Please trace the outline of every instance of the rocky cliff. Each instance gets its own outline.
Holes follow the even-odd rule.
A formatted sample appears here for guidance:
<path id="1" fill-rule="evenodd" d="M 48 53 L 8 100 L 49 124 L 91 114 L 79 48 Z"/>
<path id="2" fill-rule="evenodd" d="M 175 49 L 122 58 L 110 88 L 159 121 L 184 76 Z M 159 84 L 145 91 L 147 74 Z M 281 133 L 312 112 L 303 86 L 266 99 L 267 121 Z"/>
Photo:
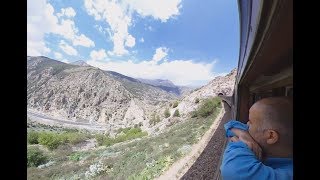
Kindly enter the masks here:
<path id="1" fill-rule="evenodd" d="M 179 103 L 179 105 L 174 109 L 179 109 L 181 115 L 185 117 L 192 111 L 196 110 L 201 103 L 195 103 L 198 98 L 199 102 L 207 98 L 214 97 L 218 95 L 218 93 L 223 93 L 223 95 L 230 96 L 233 94 L 234 87 L 235 83 L 235 78 L 237 73 L 237 69 L 233 69 L 230 73 L 225 76 L 219 76 L 210 81 L 208 84 L 198 89 L 194 90 L 190 93 L 184 96 Z"/>
<path id="2" fill-rule="evenodd" d="M 109 126 L 110 131 L 123 127 L 131 127 L 136 124 L 140 125 L 143 130 L 148 130 L 150 113 L 152 109 L 157 109 L 163 103 L 176 98 L 175 96 L 155 87 L 131 79 L 127 79 L 122 75 L 111 73 L 94 67 L 62 63 L 45 57 L 27 57 L 27 78 L 28 82 L 27 89 L 27 95 L 28 109 L 31 110 L 44 113 L 53 117 L 62 118 L 66 118 L 73 121 L 93 122 Z"/>

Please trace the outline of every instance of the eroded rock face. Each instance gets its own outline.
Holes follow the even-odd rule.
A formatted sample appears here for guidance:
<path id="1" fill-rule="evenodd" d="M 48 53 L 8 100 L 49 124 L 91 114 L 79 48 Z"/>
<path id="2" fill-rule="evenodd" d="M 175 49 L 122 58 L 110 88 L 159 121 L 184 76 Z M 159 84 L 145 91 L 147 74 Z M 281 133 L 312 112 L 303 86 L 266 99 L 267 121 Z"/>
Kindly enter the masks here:
<path id="1" fill-rule="evenodd" d="M 155 88 L 148 85 L 134 82 L 127 82 L 113 76 L 105 71 L 89 66 L 82 66 L 67 64 L 44 57 L 28 57 L 27 77 L 28 79 L 27 93 L 28 109 L 44 113 L 53 117 L 64 118 L 75 121 L 92 122 L 102 124 L 110 125 L 111 130 L 122 127 L 130 127 L 140 123 L 144 126 L 143 129 L 147 128 L 150 109 L 156 109 L 160 101 L 166 102 L 175 97 L 160 89 Z"/>

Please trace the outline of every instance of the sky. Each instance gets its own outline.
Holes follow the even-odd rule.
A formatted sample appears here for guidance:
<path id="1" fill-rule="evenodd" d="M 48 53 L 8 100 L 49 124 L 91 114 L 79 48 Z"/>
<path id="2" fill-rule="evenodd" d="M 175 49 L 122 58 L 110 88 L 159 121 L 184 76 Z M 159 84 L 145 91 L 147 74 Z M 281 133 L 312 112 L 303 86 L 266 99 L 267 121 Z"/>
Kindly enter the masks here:
<path id="1" fill-rule="evenodd" d="M 80 60 L 84 61 L 88 64 L 104 70 L 111 70 L 134 78 L 155 79 L 168 79 L 177 85 L 190 86 L 199 86 L 204 85 L 217 76 L 225 75 L 237 67 L 240 39 L 240 32 L 238 5 L 236 0 L 110 0 L 27 0 L 27 56 L 44 56 L 67 63 L 71 63 Z"/>

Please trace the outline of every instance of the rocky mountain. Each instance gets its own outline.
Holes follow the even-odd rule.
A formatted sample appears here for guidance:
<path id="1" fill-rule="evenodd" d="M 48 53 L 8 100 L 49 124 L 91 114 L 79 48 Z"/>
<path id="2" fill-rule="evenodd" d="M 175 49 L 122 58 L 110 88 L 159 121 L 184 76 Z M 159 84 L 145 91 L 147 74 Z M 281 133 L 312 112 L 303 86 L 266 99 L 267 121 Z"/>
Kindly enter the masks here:
<path id="1" fill-rule="evenodd" d="M 196 110 L 201 103 L 196 103 L 196 99 L 199 99 L 200 102 L 205 99 L 207 98 L 214 97 L 218 95 L 218 93 L 222 93 L 227 96 L 231 96 L 233 93 L 235 82 L 235 78 L 237 73 L 237 69 L 233 69 L 230 73 L 225 76 L 219 76 L 210 81 L 207 85 L 201 87 L 201 88 L 197 89 L 183 97 L 179 103 L 179 105 L 175 108 L 171 110 L 172 114 L 175 110 L 175 109 L 179 109 L 181 115 L 185 117 L 192 111 Z"/>
<path id="2" fill-rule="evenodd" d="M 95 67 L 78 64 L 68 64 L 42 56 L 36 57 L 27 56 L 27 103 L 28 111 L 41 113 L 58 119 L 61 118 L 76 122 L 89 122 L 107 127 L 107 131 L 111 136 L 115 135 L 116 130 L 127 127 L 140 126 L 142 130 L 146 131 L 150 134 L 155 134 L 160 132 L 174 123 L 183 121 L 188 117 L 190 112 L 198 108 L 200 103 L 195 103 L 196 99 L 202 100 L 209 97 L 213 97 L 222 92 L 226 95 L 231 95 L 234 87 L 236 73 L 236 69 L 232 70 L 228 75 L 217 77 L 204 86 L 191 92 L 188 88 L 185 95 L 179 99 L 174 93 L 169 93 L 156 85 L 162 84 L 168 87 L 174 87 L 173 83 L 166 81 L 162 83 L 152 85 L 142 82 L 138 79 L 132 78 L 113 71 L 105 71 Z M 173 117 L 174 111 L 178 109 L 180 113 L 180 117 Z M 164 112 L 167 108 L 170 112 L 170 117 L 165 117 Z M 179 103 L 177 107 L 173 108 L 172 104 L 177 101 Z"/>
<path id="3" fill-rule="evenodd" d="M 219 76 L 210 81 L 208 84 L 197 89 L 195 89 L 191 92 L 186 94 L 178 100 L 173 100 L 169 103 L 165 104 L 158 109 L 154 110 L 153 114 L 160 116 L 161 122 L 152 127 L 150 131 L 156 134 L 160 133 L 172 124 L 183 121 L 190 117 L 190 113 L 198 108 L 202 101 L 208 98 L 216 97 L 219 93 L 223 93 L 224 95 L 231 96 L 233 92 L 237 70 L 233 69 L 230 73 L 225 76 Z M 170 117 L 165 118 L 163 114 L 167 108 L 170 113 Z M 180 117 L 174 117 L 173 115 L 176 110 L 179 110 Z M 173 107 L 174 102 L 178 102 L 178 107 Z M 196 103 L 196 99 L 200 99 L 198 103 Z"/>
<path id="4" fill-rule="evenodd" d="M 72 64 L 68 64 L 41 56 L 37 57 L 33 57 L 27 56 L 27 102 L 28 109 L 46 114 L 57 118 L 62 117 L 73 121 L 94 122 L 108 126 L 110 133 L 121 127 L 131 127 L 136 124 L 141 126 L 142 129 L 147 131 L 151 127 L 149 122 L 152 110 L 158 108 L 164 103 L 176 99 L 176 97 L 161 89 L 142 83 L 137 80 L 125 76 L 118 73 L 105 71 L 91 66 L 84 66 Z"/>
<path id="5" fill-rule="evenodd" d="M 192 91 L 195 88 L 184 86 L 178 86 L 173 83 L 169 80 L 157 79 L 148 79 L 138 78 L 138 80 L 146 84 L 153 85 L 151 86 L 157 87 L 166 91 L 170 93 L 172 93 L 176 95 L 181 97 L 182 96 L 187 93 Z"/>

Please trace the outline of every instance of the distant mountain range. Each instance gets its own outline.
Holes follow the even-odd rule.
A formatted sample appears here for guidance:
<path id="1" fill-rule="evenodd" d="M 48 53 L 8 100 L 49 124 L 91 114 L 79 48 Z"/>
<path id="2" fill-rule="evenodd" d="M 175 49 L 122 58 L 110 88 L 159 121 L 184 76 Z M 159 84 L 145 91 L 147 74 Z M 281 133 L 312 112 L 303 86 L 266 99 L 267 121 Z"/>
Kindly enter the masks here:
<path id="1" fill-rule="evenodd" d="M 177 86 L 174 84 L 169 80 L 156 79 L 154 80 L 150 79 L 146 79 L 138 78 L 138 80 L 144 83 L 149 84 L 153 86 L 157 87 L 166 91 L 170 93 L 173 93 L 178 96 L 182 96 L 186 94 L 187 93 L 191 92 L 191 91 L 196 88 L 184 86 Z"/>

